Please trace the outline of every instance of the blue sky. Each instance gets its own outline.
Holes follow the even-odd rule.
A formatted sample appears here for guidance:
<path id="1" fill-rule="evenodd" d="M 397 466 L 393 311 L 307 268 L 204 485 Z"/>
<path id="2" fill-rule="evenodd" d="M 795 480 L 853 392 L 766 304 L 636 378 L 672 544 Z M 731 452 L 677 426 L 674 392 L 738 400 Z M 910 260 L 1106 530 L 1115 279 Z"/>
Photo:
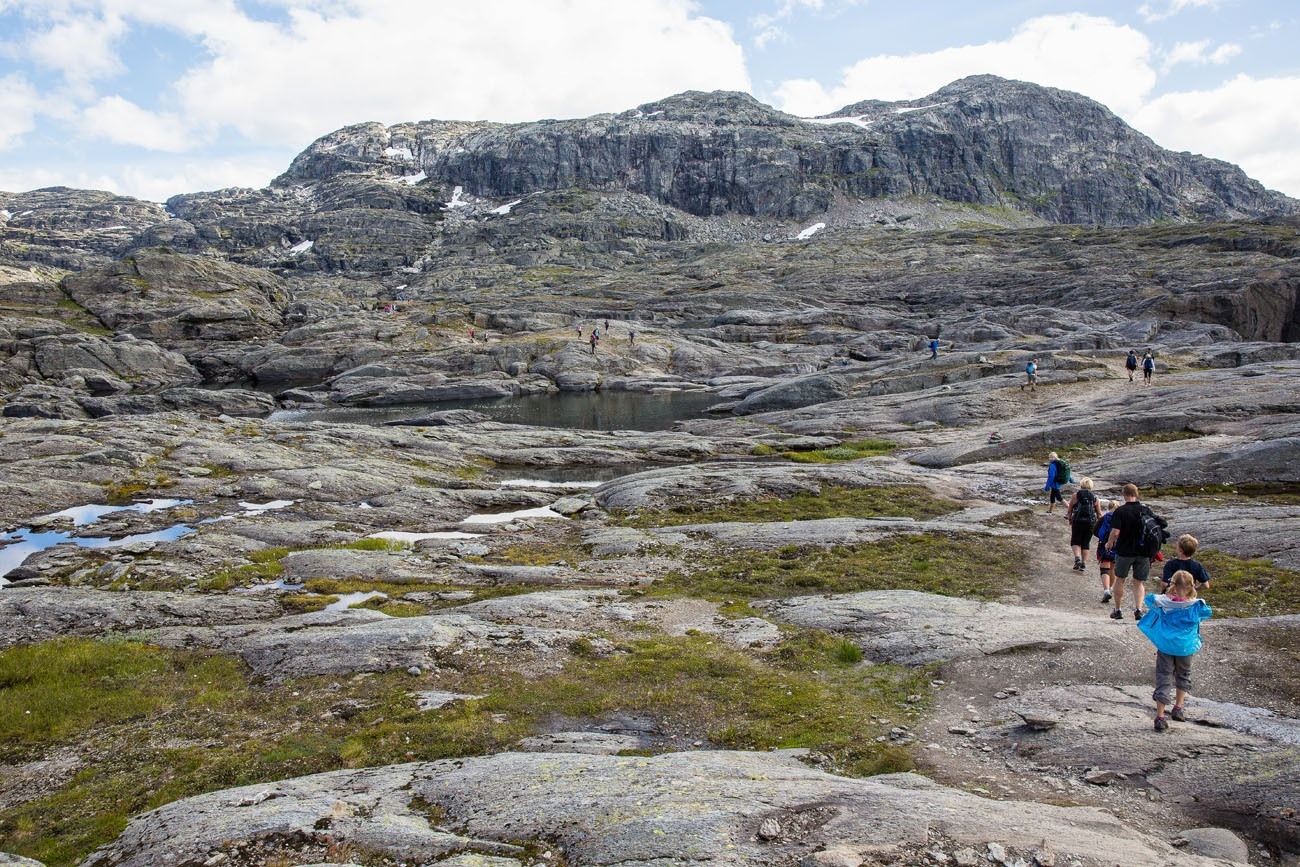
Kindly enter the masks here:
<path id="1" fill-rule="evenodd" d="M 479 0 L 0 0 L 0 189 L 17 190 L 56 184 L 105 188 L 156 200 L 184 191 L 266 183 L 313 139 L 340 126 L 369 119 L 389 123 L 433 117 L 513 121 L 617 111 L 685 89 L 741 89 L 792 113 L 812 116 L 864 98 L 915 99 L 962 75 L 989 72 L 1081 91 L 1103 102 L 1162 145 L 1231 160 L 1271 187 L 1300 197 L 1300 5 L 1291 0 L 1132 0 L 1128 2 L 893 0 Z"/>

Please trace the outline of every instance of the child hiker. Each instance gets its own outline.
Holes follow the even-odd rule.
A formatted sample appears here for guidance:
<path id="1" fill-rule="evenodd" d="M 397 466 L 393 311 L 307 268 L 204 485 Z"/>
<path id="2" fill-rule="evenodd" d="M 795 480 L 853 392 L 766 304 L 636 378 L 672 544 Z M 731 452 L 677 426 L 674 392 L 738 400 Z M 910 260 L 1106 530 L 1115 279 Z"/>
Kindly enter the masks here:
<path id="1" fill-rule="evenodd" d="M 1168 729 L 1164 711 L 1170 703 L 1171 690 L 1174 694 L 1170 718 L 1177 721 L 1185 721 L 1185 701 L 1191 685 L 1191 658 L 1201 647 L 1200 622 L 1212 616 L 1212 609 L 1202 600 L 1198 599 L 1194 578 L 1190 572 L 1181 569 L 1173 574 L 1168 594 L 1147 593 L 1145 600 L 1148 611 L 1139 622 L 1138 627 L 1156 646 L 1156 686 L 1153 694 L 1156 710 L 1154 729 L 1159 733 Z"/>

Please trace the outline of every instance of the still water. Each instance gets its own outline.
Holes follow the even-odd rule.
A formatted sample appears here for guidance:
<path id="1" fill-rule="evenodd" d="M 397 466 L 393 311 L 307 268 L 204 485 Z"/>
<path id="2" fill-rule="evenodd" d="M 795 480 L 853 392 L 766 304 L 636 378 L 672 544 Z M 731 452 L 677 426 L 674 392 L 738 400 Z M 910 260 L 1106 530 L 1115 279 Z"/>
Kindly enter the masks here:
<path id="1" fill-rule="evenodd" d="M 720 402 L 717 395 L 709 392 L 667 392 L 651 393 L 620 391 L 564 392 L 503 399 L 443 401 L 427 404 L 374 408 L 343 408 L 279 410 L 271 415 L 271 421 L 321 421 L 339 423 L 376 424 L 454 409 L 468 409 L 480 412 L 499 422 L 546 427 L 597 430 L 668 430 L 679 420 L 703 417 L 708 407 Z"/>

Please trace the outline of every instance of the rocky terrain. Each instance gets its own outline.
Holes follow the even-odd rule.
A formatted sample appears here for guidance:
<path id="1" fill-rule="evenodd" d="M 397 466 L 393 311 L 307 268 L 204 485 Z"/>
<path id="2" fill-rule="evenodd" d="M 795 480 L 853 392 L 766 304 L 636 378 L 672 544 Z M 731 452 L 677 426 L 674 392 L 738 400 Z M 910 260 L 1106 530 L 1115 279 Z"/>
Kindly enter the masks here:
<path id="1" fill-rule="evenodd" d="M 827 118 L 795 119 L 738 94 L 682 94 L 614 116 L 513 125 L 432 121 L 350 127 L 318 139 L 267 189 L 185 194 L 160 205 L 66 188 L 0 196 L 0 853 L 0 864 L 175 865 L 918 865 L 1069 867 L 1300 865 L 1300 556 L 1300 207 L 1221 162 L 1165 151 L 1078 95 L 978 76 L 909 103 L 859 102 Z M 1073 572 L 1066 527 L 1041 494 L 1048 450 L 1059 451 L 1109 499 L 1131 480 L 1177 533 L 1196 534 L 1213 581 L 1187 722 L 1152 731 L 1150 643 L 1127 620 L 1110 620 L 1094 570 Z M 1129 347 L 1157 356 L 1154 384 L 1130 383 L 1121 366 Z M 1039 361 L 1038 387 L 1022 388 L 1028 359 Z"/>

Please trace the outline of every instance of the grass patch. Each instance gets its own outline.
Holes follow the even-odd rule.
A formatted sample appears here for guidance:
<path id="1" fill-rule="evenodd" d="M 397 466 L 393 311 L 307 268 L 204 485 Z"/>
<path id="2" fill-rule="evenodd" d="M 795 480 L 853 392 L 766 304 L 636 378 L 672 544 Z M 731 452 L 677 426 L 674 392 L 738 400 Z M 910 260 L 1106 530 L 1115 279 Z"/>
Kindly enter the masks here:
<path id="1" fill-rule="evenodd" d="M 676 741 L 702 739 L 717 747 L 763 750 L 776 747 L 807 747 L 826 753 L 839 773 L 867 774 L 911 768 L 906 748 L 875 742 L 874 736 L 920 712 L 906 697 L 927 692 L 928 671 L 849 663 L 836 638 L 804 631 L 758 659 L 703 637 L 657 637 L 635 642 L 611 657 L 577 654 L 560 673 L 539 677 L 516 671 L 450 670 L 416 680 L 402 671 L 352 678 L 321 677 L 274 685 L 253 685 L 238 660 L 124 643 L 70 639 L 0 652 L 1 762 L 23 761 L 56 744 L 70 742 L 97 760 L 43 796 L 0 812 L 0 835 L 4 848 L 58 867 L 76 864 L 96 847 L 120 835 L 129 816 L 198 793 L 331 770 L 492 753 L 545 729 L 554 718 L 589 719 L 620 712 L 651 715 Z M 419 685 L 487 695 L 483 700 L 456 703 L 434 712 L 420 712 L 408 692 Z"/>
<path id="2" fill-rule="evenodd" d="M 1149 499 L 1168 498 L 1197 499 L 1208 500 L 1249 501 L 1277 505 L 1300 505 L 1300 483 L 1270 482 L 1250 482 L 1237 484 L 1220 483 L 1200 485 L 1154 487 L 1143 491 Z"/>
<path id="3" fill-rule="evenodd" d="M 329 546 L 337 549 L 376 552 L 396 553 L 412 549 L 412 544 L 404 541 L 378 538 L 363 538 L 355 541 Z"/>
<path id="4" fill-rule="evenodd" d="M 822 464 L 854 460 L 888 454 L 897 448 L 897 444 L 884 439 L 863 439 L 846 442 L 832 448 L 806 451 L 788 451 L 783 455 L 786 459 L 800 463 Z"/>
<path id="5" fill-rule="evenodd" d="M 761 443 L 753 446 L 750 451 L 751 456 L 770 456 L 778 453 L 778 450 L 769 444 Z"/>
<path id="6" fill-rule="evenodd" d="M 991 600 L 1005 592 L 1008 580 L 1019 574 L 1025 554 L 1013 540 L 976 535 L 927 533 L 892 537 L 878 542 L 828 548 L 803 548 L 791 545 L 772 551 L 749 551 L 743 557 L 720 556 L 707 561 L 694 571 L 673 573 L 652 585 L 651 592 L 669 595 L 682 594 L 713 599 L 748 599 L 779 598 L 816 593 L 846 593 L 872 590 L 901 589 Z"/>
<path id="7" fill-rule="evenodd" d="M 715 506 L 684 505 L 665 510 L 651 510 L 619 517 L 623 525 L 641 528 L 727 522 L 761 522 L 807 520 L 843 517 L 892 517 L 933 518 L 962 509 L 961 503 L 936 496 L 921 486 L 888 486 L 861 488 L 826 486 L 816 493 L 801 493 L 782 499 L 738 500 Z"/>
<path id="8" fill-rule="evenodd" d="M 1204 435 L 1186 429 L 1176 431 L 1160 431 L 1138 435 L 1122 439 L 1095 443 L 1073 443 L 1054 449 L 1072 465 L 1078 461 L 1100 456 L 1120 448 L 1136 445 L 1156 443 L 1168 443 L 1200 438 Z M 1082 477 L 1076 474 L 1076 478 Z"/>
<path id="9" fill-rule="evenodd" d="M 293 549 L 286 547 L 270 547 L 251 552 L 245 556 L 251 562 L 246 565 L 221 570 L 199 581 L 199 589 L 221 591 L 237 587 L 272 582 L 282 577 L 284 570 L 283 560 Z"/>
<path id="10" fill-rule="evenodd" d="M 292 594 L 281 595 L 278 600 L 283 607 L 291 613 L 307 613 L 322 610 L 329 605 L 338 601 L 338 597 L 331 595 L 320 595 L 308 593 L 296 593 Z"/>
<path id="11" fill-rule="evenodd" d="M 1231 617 L 1251 617 L 1294 614 L 1300 613 L 1300 572 L 1279 566 L 1266 559 L 1246 559 L 1215 550 L 1200 549 L 1196 556 L 1211 574 L 1211 586 L 1202 596 L 1212 607 L 1216 616 Z"/>
<path id="12" fill-rule="evenodd" d="M 424 606 L 416 603 L 377 597 L 349 606 L 353 608 L 363 608 L 378 611 L 393 617 L 403 617 L 422 616 L 428 613 L 428 609 Z"/>

